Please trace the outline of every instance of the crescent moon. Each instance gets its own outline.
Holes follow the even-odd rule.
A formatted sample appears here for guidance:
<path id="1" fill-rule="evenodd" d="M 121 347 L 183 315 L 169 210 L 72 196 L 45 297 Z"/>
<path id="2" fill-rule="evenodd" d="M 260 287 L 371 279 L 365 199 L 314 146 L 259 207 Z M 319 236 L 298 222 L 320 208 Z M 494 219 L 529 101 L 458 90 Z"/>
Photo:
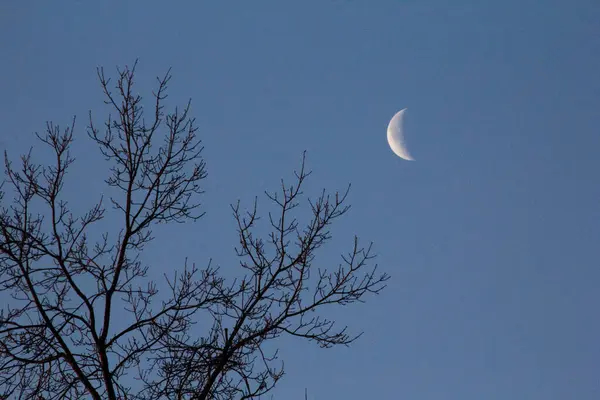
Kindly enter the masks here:
<path id="1" fill-rule="evenodd" d="M 406 160 L 413 161 L 415 160 L 410 154 L 407 148 L 403 133 L 402 125 L 403 115 L 406 110 L 406 107 L 395 114 L 390 121 L 387 130 L 387 137 L 388 143 L 393 152 L 398 156 Z"/>

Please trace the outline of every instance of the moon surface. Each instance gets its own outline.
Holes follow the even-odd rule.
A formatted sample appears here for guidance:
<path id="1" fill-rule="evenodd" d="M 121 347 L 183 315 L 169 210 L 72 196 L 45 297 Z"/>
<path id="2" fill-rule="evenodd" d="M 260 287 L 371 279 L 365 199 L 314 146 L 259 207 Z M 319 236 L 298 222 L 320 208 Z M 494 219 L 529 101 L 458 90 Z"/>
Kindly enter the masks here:
<path id="1" fill-rule="evenodd" d="M 387 130 L 387 137 L 388 143 L 393 152 L 398 156 L 406 160 L 413 161 L 415 160 L 410 154 L 407 148 L 406 143 L 403 132 L 403 127 L 402 125 L 404 112 L 406 111 L 406 107 L 395 114 L 390 121 Z"/>

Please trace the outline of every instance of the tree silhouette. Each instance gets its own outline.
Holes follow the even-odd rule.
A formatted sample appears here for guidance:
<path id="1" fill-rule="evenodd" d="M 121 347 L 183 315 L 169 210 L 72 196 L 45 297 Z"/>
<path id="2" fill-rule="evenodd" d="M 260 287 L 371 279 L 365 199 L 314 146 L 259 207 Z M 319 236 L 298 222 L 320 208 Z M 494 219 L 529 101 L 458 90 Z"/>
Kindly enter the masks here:
<path id="1" fill-rule="evenodd" d="M 71 154 L 74 124 L 64 130 L 48 122 L 45 134 L 36 137 L 53 152 L 53 165 L 35 164 L 30 150 L 16 166 L 5 153 L 5 179 L 0 191 L 0 289 L 8 299 L 0 313 L 0 395 L 22 399 L 251 399 L 268 393 L 283 375 L 283 365 L 277 361 L 277 351 L 268 351 L 266 344 L 283 335 L 307 339 L 325 347 L 350 344 L 356 337 L 323 316 L 328 307 L 363 301 L 366 294 L 381 292 L 389 275 L 377 274 L 370 245 L 363 248 L 357 238 L 336 267 L 318 265 L 314 254 L 332 238 L 328 227 L 348 211 L 347 192 L 328 194 L 325 190 L 315 199 L 305 197 L 301 189 L 311 173 L 305 169 L 305 156 L 291 186 L 282 181 L 279 191 L 265 194 L 274 211 L 267 214 L 272 232 L 264 238 L 255 233 L 259 218 L 256 200 L 250 211 L 243 211 L 239 202 L 231 207 L 238 231 L 239 279 L 227 282 L 211 264 L 202 269 L 186 262 L 160 285 L 147 278 L 148 267 L 139 260 L 145 246 L 153 241 L 151 228 L 157 224 L 198 220 L 203 214 L 198 200 L 207 173 L 194 119 L 189 116 L 189 105 L 166 114 L 163 107 L 171 72 L 158 79 L 149 123 L 139 96 L 133 94 L 136 64 L 119 71 L 113 88 L 100 67 L 97 74 L 112 115 L 99 127 L 90 115 L 88 135 L 111 166 L 105 183 L 112 196 L 106 201 L 103 197 L 83 215 L 74 215 L 63 195 L 63 185 L 74 160 Z M 106 202 L 119 217 L 120 224 L 98 236 L 100 222 L 106 217 Z M 303 204 L 312 216 L 304 221 L 295 218 L 294 210 Z M 133 389 L 124 375 L 135 374 L 139 388 Z M 208 332 L 200 332 L 195 323 L 209 319 Z"/>

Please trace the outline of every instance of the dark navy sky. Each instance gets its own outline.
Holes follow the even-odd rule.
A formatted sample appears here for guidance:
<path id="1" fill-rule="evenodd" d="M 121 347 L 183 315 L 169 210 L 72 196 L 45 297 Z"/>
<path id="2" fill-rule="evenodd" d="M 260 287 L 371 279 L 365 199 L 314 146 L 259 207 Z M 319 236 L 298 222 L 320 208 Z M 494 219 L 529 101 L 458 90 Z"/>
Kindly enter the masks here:
<path id="1" fill-rule="evenodd" d="M 385 293 L 361 305 L 328 314 L 366 334 L 350 348 L 326 350 L 291 339 L 280 342 L 288 374 L 275 392 L 275 398 L 302 398 L 305 386 L 313 399 L 507 400 L 600 399 L 599 247 L 600 235 L 600 98 L 600 4 L 596 1 L 361 1 L 127 1 L 54 1 L 4 2 L 0 5 L 1 60 L 0 67 L 0 142 L 12 152 L 25 152 L 48 119 L 67 126 L 73 115 L 78 115 L 75 150 L 79 160 L 66 191 L 76 209 L 89 205 L 101 193 L 105 165 L 84 133 L 89 108 L 99 119 L 107 114 L 94 69 L 101 64 L 110 72 L 139 58 L 138 91 L 149 96 L 155 77 L 173 66 L 169 105 L 184 104 L 190 96 L 204 142 L 209 175 L 204 201 L 208 214 L 201 222 L 158 229 L 156 245 L 145 254 L 156 277 L 182 265 L 185 257 L 204 266 L 211 257 L 228 276 L 236 276 L 235 228 L 228 204 L 240 198 L 248 204 L 265 189 L 276 189 L 280 178 L 291 178 L 305 148 L 313 174 L 306 191 L 314 195 L 323 187 L 342 190 L 351 181 L 352 212 L 332 230 L 337 239 L 321 255 L 321 266 L 339 262 L 339 254 L 347 250 L 353 233 L 374 242 L 380 267 L 393 276 Z M 406 106 L 405 133 L 415 162 L 402 161 L 387 147 L 385 129 L 393 114 Z"/>

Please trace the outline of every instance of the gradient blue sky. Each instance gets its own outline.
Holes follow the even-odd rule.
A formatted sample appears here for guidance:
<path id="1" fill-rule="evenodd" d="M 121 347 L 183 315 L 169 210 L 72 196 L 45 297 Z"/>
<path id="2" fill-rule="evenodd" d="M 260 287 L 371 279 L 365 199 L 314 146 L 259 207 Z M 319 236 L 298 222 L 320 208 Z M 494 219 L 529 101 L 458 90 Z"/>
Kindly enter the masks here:
<path id="1" fill-rule="evenodd" d="M 387 290 L 364 305 L 338 310 L 333 316 L 366 334 L 350 348 L 329 350 L 287 339 L 281 343 L 288 374 L 275 392 L 275 398 L 302 398 L 306 386 L 311 399 L 507 400 L 600 399 L 600 274 L 598 262 L 600 253 L 600 133 L 600 4 L 596 1 L 358 1 L 324 0 L 316 1 L 126 1 L 3 1 L 0 6 L 1 61 L 0 66 L 0 142 L 12 152 L 24 152 L 48 119 L 66 125 L 77 114 L 78 164 L 67 192 L 81 191 L 81 202 L 91 202 L 102 189 L 98 182 L 104 164 L 84 133 L 89 108 L 99 118 L 106 114 L 94 69 L 101 64 L 112 74 L 116 65 L 130 64 L 139 57 L 138 91 L 149 96 L 155 77 L 173 66 L 169 105 L 182 104 L 191 96 L 204 143 L 209 175 L 204 200 L 208 214 L 200 223 L 162 229 L 157 236 L 162 243 L 147 252 L 155 274 L 180 266 L 185 256 L 203 265 L 211 257 L 229 274 L 235 274 L 235 229 L 228 205 L 239 198 L 247 202 L 292 174 L 306 148 L 313 175 L 306 190 L 314 194 L 322 187 L 342 189 L 351 181 L 352 212 L 332 230 L 338 237 L 321 255 L 322 265 L 336 261 L 354 233 L 374 242 L 380 266 L 393 276 Z M 393 113 L 406 106 L 406 139 L 416 162 L 406 162 L 395 156 L 386 144 L 385 128 Z"/>

